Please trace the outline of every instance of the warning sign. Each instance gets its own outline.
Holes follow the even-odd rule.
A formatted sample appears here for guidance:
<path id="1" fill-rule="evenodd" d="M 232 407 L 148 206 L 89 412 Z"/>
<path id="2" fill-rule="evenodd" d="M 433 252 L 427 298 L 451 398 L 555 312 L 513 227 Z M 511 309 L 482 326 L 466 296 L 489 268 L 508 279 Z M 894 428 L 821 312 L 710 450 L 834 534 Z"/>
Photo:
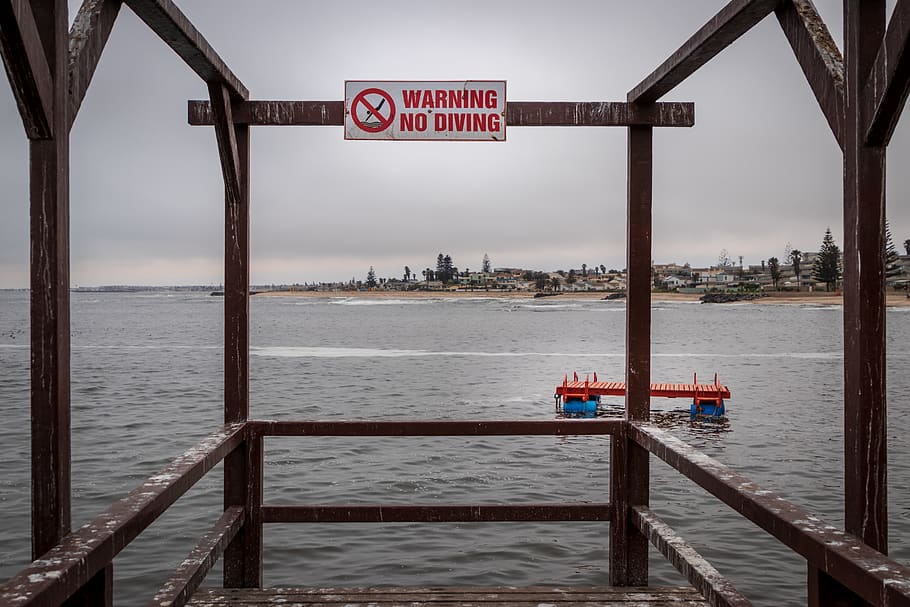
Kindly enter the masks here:
<path id="1" fill-rule="evenodd" d="M 476 81 L 345 81 L 345 139 L 420 140 L 453 140 L 504 141 L 506 121 L 506 81 Z"/>

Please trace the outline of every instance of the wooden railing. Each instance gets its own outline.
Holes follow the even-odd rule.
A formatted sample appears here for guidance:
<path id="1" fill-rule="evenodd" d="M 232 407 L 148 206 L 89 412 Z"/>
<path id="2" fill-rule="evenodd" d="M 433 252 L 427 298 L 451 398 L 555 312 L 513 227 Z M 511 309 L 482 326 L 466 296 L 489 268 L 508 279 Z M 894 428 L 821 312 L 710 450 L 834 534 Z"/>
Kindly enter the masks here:
<path id="1" fill-rule="evenodd" d="M 251 500 L 253 512 L 230 505 L 148 605 L 184 605 L 226 549 L 240 540 L 245 520 L 254 520 L 256 528 L 245 535 L 260 570 L 262 525 L 268 523 L 339 523 L 577 521 L 616 521 L 615 503 L 503 504 L 444 504 L 270 505 L 262 502 L 262 439 L 269 436 L 302 437 L 353 436 L 360 437 L 586 435 L 610 435 L 614 441 L 627 439 L 658 457 L 805 558 L 810 566 L 817 568 L 872 605 L 910 605 L 910 570 L 775 494 L 761 488 L 739 474 L 648 423 L 598 419 L 592 420 L 496 421 L 257 421 L 226 425 L 182 455 L 85 526 L 64 537 L 59 544 L 0 587 L 0 605 L 57 606 L 89 590 L 99 574 L 108 573 L 115 556 L 219 462 L 246 445 L 259 443 L 250 473 L 257 481 L 249 486 L 260 497 Z M 631 506 L 632 524 L 714 605 L 743 607 L 751 604 L 734 586 L 646 506 Z M 241 555 L 250 547 L 238 546 Z"/>

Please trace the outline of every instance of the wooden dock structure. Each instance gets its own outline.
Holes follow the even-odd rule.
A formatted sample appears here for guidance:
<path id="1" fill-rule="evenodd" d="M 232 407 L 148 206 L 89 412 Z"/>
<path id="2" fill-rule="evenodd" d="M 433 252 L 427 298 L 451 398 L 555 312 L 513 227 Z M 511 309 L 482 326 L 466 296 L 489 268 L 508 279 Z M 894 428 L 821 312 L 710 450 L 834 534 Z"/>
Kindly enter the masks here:
<path id="1" fill-rule="evenodd" d="M 249 312 L 250 127 L 342 124 L 345 107 L 341 101 L 257 101 L 172 0 L 85 0 L 70 29 L 67 0 L 0 0 L 0 51 L 29 143 L 31 264 L 31 366 L 32 562 L 0 587 L 0 606 L 112 606 L 114 558 L 219 462 L 224 462 L 224 503 L 211 528 L 149 604 L 160 606 L 228 604 L 403 604 L 403 598 L 422 597 L 407 604 L 610 604 L 673 604 L 748 605 L 752 604 L 649 508 L 649 467 L 653 455 L 805 559 L 809 605 L 910 605 L 910 568 L 888 557 L 884 227 L 886 150 L 910 89 L 910 0 L 897 0 L 889 22 L 885 0 L 844 0 L 843 54 L 810 0 L 731 0 L 621 102 L 507 102 L 506 121 L 511 126 L 621 127 L 627 129 L 627 278 L 625 412 L 623 419 L 563 420 L 270 421 L 250 419 Z M 651 388 L 651 305 L 653 129 L 694 126 L 694 104 L 658 100 L 767 16 L 779 22 L 844 158 L 844 527 L 833 526 L 648 423 Z M 189 123 L 213 126 L 224 183 L 224 425 L 81 528 L 71 528 L 69 133 L 123 4 L 143 21 L 207 84 L 209 99 L 188 103 Z M 276 505 L 263 502 L 263 438 L 274 436 L 507 436 L 512 435 L 610 435 L 609 504 L 550 504 Z M 431 524 L 441 522 L 602 521 L 609 534 L 609 588 L 517 589 L 262 589 L 263 526 L 273 523 L 392 521 Z M 696 592 L 648 588 L 648 544 L 660 551 L 689 581 Z M 198 591 L 213 563 L 224 558 L 222 589 Z"/>

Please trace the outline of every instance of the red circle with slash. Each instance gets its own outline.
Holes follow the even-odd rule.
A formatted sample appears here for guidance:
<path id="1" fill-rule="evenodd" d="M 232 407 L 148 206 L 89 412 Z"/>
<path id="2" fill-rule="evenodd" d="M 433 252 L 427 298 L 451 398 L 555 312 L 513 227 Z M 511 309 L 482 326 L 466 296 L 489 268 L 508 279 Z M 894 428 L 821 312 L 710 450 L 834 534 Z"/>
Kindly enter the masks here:
<path id="1" fill-rule="evenodd" d="M 391 95 L 387 92 L 378 88 L 369 88 L 358 93 L 354 98 L 351 105 L 351 116 L 353 121 L 361 130 L 371 133 L 378 133 L 392 125 L 396 111 L 395 105 Z M 368 99 L 366 95 L 378 95 L 388 104 L 388 108 L 383 108 L 383 101 L 375 105 Z M 366 112 L 366 116 L 362 120 L 358 115 L 362 105 Z M 374 116 L 378 122 L 367 122 Z"/>

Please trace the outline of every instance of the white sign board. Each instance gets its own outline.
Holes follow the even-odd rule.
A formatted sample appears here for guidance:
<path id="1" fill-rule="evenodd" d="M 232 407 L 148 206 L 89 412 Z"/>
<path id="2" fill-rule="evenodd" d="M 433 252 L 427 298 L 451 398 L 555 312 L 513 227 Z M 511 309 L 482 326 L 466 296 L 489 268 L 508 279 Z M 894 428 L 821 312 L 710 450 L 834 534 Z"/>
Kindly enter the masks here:
<path id="1" fill-rule="evenodd" d="M 506 81 L 475 81 L 345 81 L 345 108 L 344 127 L 345 139 L 360 140 L 451 140 L 505 141 Z"/>

